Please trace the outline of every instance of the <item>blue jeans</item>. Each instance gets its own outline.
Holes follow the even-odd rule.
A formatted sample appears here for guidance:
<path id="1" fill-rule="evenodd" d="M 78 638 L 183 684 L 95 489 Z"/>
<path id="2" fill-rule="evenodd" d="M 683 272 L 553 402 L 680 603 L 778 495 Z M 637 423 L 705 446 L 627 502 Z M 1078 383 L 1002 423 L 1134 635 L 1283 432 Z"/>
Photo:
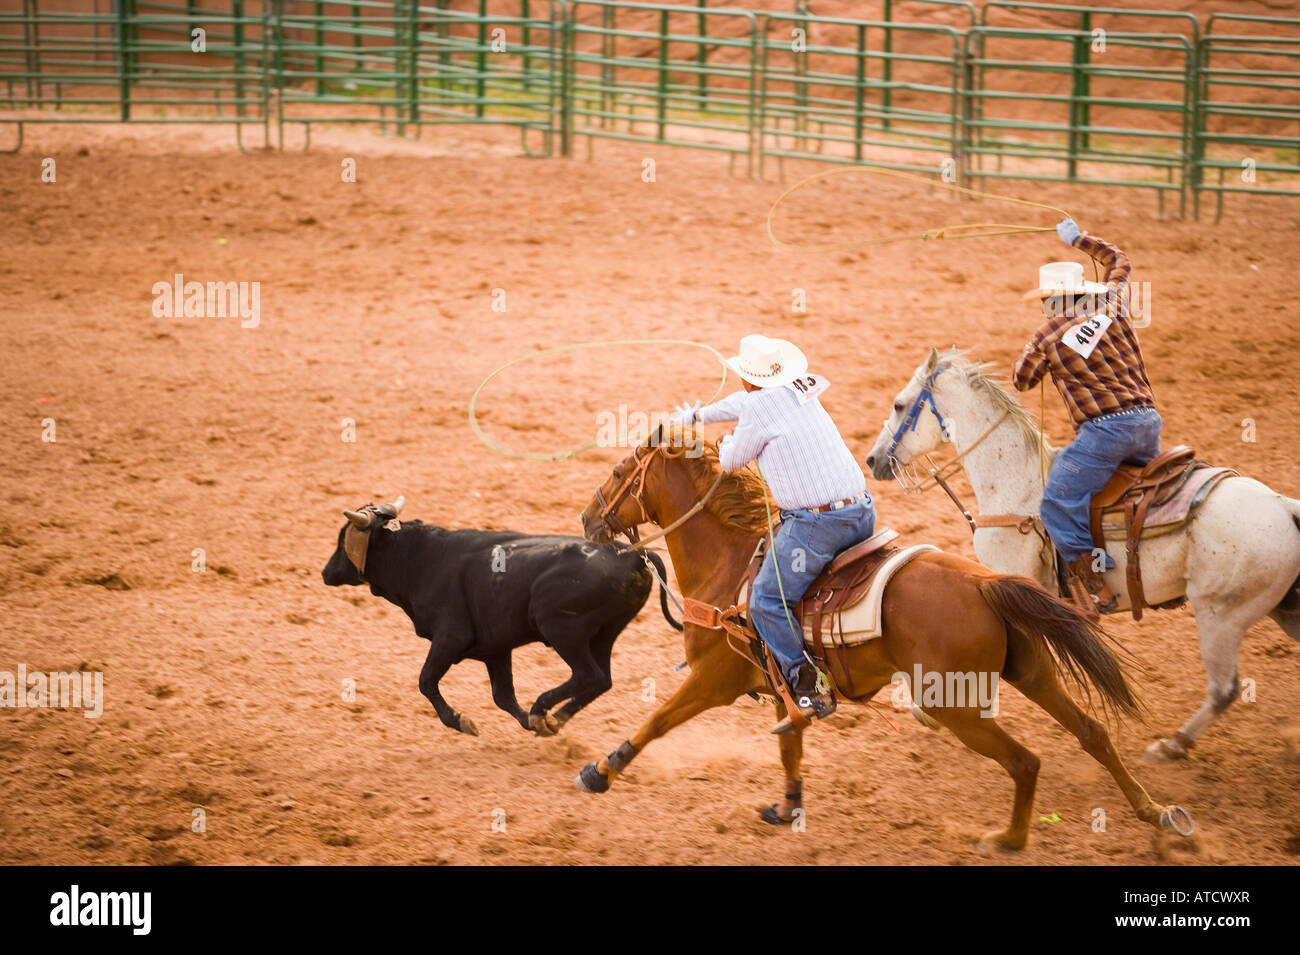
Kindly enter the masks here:
<path id="1" fill-rule="evenodd" d="M 1060 452 L 1052 466 L 1042 499 L 1041 518 L 1057 550 L 1066 563 L 1071 563 L 1081 555 L 1091 553 L 1094 547 L 1089 524 L 1089 507 L 1092 497 L 1103 488 L 1121 463 L 1146 464 L 1159 453 L 1162 418 L 1152 406 L 1141 406 L 1088 419 L 1079 426 L 1074 441 Z M 1106 568 L 1114 567 L 1114 561 L 1106 555 Z"/>
<path id="2" fill-rule="evenodd" d="M 788 679 L 792 679 L 799 666 L 806 660 L 802 636 L 792 611 L 814 579 L 838 552 L 873 534 L 876 519 L 873 502 L 868 493 L 866 500 L 840 509 L 817 513 L 807 510 L 781 511 L 782 521 L 749 595 L 749 617 Z M 791 612 L 787 617 L 787 604 Z"/>

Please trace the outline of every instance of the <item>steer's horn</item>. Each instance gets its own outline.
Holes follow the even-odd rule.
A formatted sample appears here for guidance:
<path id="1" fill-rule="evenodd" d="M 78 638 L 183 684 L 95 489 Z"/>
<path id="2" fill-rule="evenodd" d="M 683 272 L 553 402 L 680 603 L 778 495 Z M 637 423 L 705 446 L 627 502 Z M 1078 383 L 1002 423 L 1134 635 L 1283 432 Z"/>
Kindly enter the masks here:
<path id="1" fill-rule="evenodd" d="M 368 529 L 372 520 L 372 515 L 368 513 L 360 513 L 348 510 L 342 511 L 349 521 L 361 529 Z"/>
<path id="2" fill-rule="evenodd" d="M 401 513 L 405 503 L 405 497 L 400 494 L 392 505 L 393 513 L 395 517 Z"/>

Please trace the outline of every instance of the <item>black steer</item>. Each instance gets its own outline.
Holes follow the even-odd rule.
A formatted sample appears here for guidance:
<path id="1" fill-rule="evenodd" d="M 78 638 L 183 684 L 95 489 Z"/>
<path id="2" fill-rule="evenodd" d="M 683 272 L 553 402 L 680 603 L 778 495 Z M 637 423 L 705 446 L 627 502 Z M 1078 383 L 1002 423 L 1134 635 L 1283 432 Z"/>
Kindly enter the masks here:
<path id="1" fill-rule="evenodd" d="M 474 722 L 451 707 L 440 694 L 438 682 L 452 665 L 468 658 L 485 662 L 495 703 L 525 727 L 543 736 L 552 735 L 579 710 L 611 687 L 611 648 L 617 636 L 643 607 L 654 581 L 640 554 L 624 552 L 571 536 L 524 534 L 510 531 L 448 530 L 417 521 L 398 523 L 403 498 L 394 503 L 344 512 L 349 520 L 339 532 L 336 550 L 321 574 L 327 586 L 370 584 L 371 592 L 402 608 L 413 622 L 417 634 L 432 643 L 418 681 L 445 726 L 476 736 Z M 515 648 L 538 640 L 552 647 L 571 668 L 571 679 L 541 694 L 526 714 L 514 696 L 511 656 Z M 646 552 L 663 580 L 665 567 L 657 555 Z M 669 614 L 665 595 L 661 593 L 661 607 L 670 624 L 682 628 Z M 547 711 L 567 700 L 553 716 Z"/>

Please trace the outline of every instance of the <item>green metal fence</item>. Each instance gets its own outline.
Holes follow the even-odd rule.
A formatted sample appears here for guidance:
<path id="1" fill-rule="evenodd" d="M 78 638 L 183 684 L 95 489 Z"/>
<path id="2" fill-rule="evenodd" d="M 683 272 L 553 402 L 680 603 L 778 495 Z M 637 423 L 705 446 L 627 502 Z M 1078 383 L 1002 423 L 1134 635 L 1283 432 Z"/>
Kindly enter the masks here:
<path id="1" fill-rule="evenodd" d="M 570 0 L 566 25 L 565 96 L 570 135 L 585 137 L 588 155 L 597 138 L 702 148 L 728 154 L 732 163 L 743 157 L 747 173 L 752 173 L 757 107 L 757 16 L 744 10 L 605 0 Z"/>
<path id="2" fill-rule="evenodd" d="M 242 126 L 261 125 L 266 143 L 270 78 L 265 68 L 269 37 L 261 14 L 247 15 L 240 0 L 233 0 L 224 11 L 118 0 L 115 13 L 97 14 L 54 10 L 48 0 L 22 0 L 21 11 L 0 13 L 0 85 L 4 106 L 19 115 L 0 118 L 14 124 L 19 149 L 24 124 L 144 121 L 233 125 L 242 149 Z M 200 20 L 205 36 L 193 35 Z"/>
<path id="3" fill-rule="evenodd" d="M 418 136 L 423 125 L 482 124 L 518 126 L 526 152 L 550 156 L 555 132 L 559 126 L 563 6 L 548 0 L 522 0 L 512 15 L 488 14 L 486 0 L 479 0 L 467 10 L 451 9 L 448 0 L 427 4 L 406 0 L 384 3 L 373 0 L 321 0 L 297 4 L 298 12 L 283 8 L 283 0 L 276 0 L 274 83 L 276 94 L 276 121 L 283 146 L 285 125 L 301 125 L 308 146 L 313 123 L 376 123 L 401 135 Z"/>
<path id="4" fill-rule="evenodd" d="M 766 159 L 811 159 L 930 171 L 960 155 L 960 81 L 961 33 L 951 27 L 908 24 L 792 14 L 764 16 L 761 28 L 759 149 L 760 175 L 766 171 Z M 904 40 L 904 49 L 894 48 L 894 38 Z"/>
<path id="5" fill-rule="evenodd" d="M 966 88 L 966 177 L 976 181 L 1005 178 L 1150 188 L 1155 190 L 1162 212 L 1166 193 L 1178 195 L 1182 215 L 1191 147 L 1195 56 L 1192 42 L 1182 35 L 1108 32 L 1100 41 L 1090 31 L 1025 29 L 979 26 L 969 31 L 966 47 L 967 70 L 981 78 Z M 1106 57 L 1087 59 L 1078 54 L 1081 44 L 1105 43 Z"/>
<path id="6" fill-rule="evenodd" d="M 1216 194 L 1216 222 L 1222 213 L 1223 195 L 1228 192 L 1300 196 L 1300 19 L 1217 14 L 1211 18 L 1199 49 L 1196 101 L 1199 120 L 1193 157 L 1192 186 L 1195 214 L 1199 216 L 1201 193 L 1207 191 Z"/>
<path id="7" fill-rule="evenodd" d="M 1300 195 L 1300 19 L 1217 14 L 1204 25 L 1185 12 L 990 0 L 979 11 L 967 0 L 863 0 L 863 19 L 783 13 L 708 6 L 709 1 L 569 0 L 107 0 L 111 13 L 86 13 L 89 0 L 7 0 L 20 9 L 0 13 L 0 125 L 18 132 L 31 123 L 186 122 L 231 124 L 242 149 L 244 126 L 262 126 L 263 144 L 310 146 L 312 128 L 321 124 L 371 124 L 413 138 L 427 125 L 484 124 L 517 128 L 526 152 L 571 155 L 581 139 L 589 156 L 597 139 L 712 150 L 753 175 L 783 174 L 786 161 L 805 160 L 951 172 L 977 186 L 998 179 L 1086 183 L 1152 190 L 1162 211 L 1168 196 L 1199 211 L 1202 193 L 1213 193 L 1220 213 L 1225 194 Z"/>

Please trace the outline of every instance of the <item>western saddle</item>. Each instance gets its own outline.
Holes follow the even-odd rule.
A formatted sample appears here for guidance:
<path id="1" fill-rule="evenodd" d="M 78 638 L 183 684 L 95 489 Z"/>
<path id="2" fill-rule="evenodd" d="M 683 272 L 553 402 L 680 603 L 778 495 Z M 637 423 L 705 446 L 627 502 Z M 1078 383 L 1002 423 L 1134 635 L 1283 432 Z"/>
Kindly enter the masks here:
<path id="1" fill-rule="evenodd" d="M 1186 522 L 1192 509 L 1201 502 L 1219 480 L 1238 473 L 1230 468 L 1212 467 L 1196 460 L 1194 449 L 1185 445 L 1179 445 L 1162 452 L 1145 465 L 1122 464 L 1102 490 L 1092 498 L 1090 509 L 1090 527 L 1094 546 L 1104 550 L 1107 539 L 1126 541 L 1126 583 L 1134 620 L 1140 620 L 1146 605 L 1140 567 L 1140 542 L 1142 538 L 1174 530 Z M 1181 598 L 1164 606 L 1179 605 L 1186 598 Z"/>
<path id="2" fill-rule="evenodd" d="M 865 596 L 876 574 L 887 560 L 900 549 L 891 543 L 900 536 L 892 529 L 882 528 L 878 533 L 839 552 L 812 582 L 792 612 L 797 627 L 803 630 L 806 617 L 813 636 L 813 658 L 818 667 L 832 679 L 832 691 L 843 699 L 861 702 L 834 684 L 827 661 L 827 652 L 823 639 L 824 618 L 852 605 Z M 774 691 L 784 699 L 789 695 L 770 653 L 746 617 L 747 603 L 739 603 L 739 591 L 734 606 L 726 611 L 689 598 L 684 601 L 684 621 L 713 629 L 721 629 L 748 641 L 751 651 L 767 673 Z M 748 592 L 752 593 L 754 583 L 765 557 L 768 539 L 764 537 L 760 540 L 747 572 Z M 787 707 L 790 713 L 799 712 L 787 698 Z M 842 658 L 843 670 L 848 673 L 847 659 Z M 840 643 L 840 654 L 847 654 L 847 648 Z M 796 724 L 801 725 L 807 721 L 797 719 Z"/>

